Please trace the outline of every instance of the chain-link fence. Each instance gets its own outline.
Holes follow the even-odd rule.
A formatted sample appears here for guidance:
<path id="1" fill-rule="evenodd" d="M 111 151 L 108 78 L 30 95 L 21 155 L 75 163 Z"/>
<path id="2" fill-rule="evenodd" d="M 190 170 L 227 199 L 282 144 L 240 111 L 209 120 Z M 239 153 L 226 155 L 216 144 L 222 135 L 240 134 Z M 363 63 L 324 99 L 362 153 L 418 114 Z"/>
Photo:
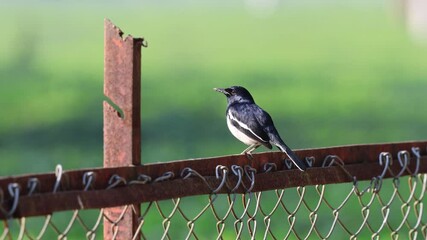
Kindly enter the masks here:
<path id="1" fill-rule="evenodd" d="M 298 170 L 287 170 L 286 160 L 282 165 L 270 162 L 264 163 L 259 171 L 248 165 L 243 166 L 235 165 L 228 166 L 217 165 L 214 176 L 204 176 L 190 166 L 183 168 L 178 172 L 168 171 L 156 177 L 140 173 L 132 180 L 114 173 L 109 177 L 106 190 L 133 188 L 148 186 L 162 196 L 164 183 L 181 181 L 181 188 L 191 192 L 192 183 L 202 184 L 208 190 L 209 194 L 170 198 L 165 200 L 141 201 L 138 223 L 132 238 L 153 239 L 314 239 L 375 238 L 383 236 L 384 238 L 423 239 L 427 238 L 427 218 L 423 208 L 427 200 L 425 194 L 427 187 L 426 158 L 420 154 L 419 148 L 412 148 L 412 158 L 408 151 L 404 150 L 394 154 L 382 151 L 377 158 L 380 171 L 375 173 L 368 169 L 363 170 L 374 174 L 370 180 L 359 180 L 352 173 L 350 166 L 344 165 L 345 160 L 335 155 L 329 155 L 317 163 L 317 167 L 308 170 L 308 175 L 314 175 L 315 171 L 334 168 L 348 177 L 347 183 L 325 184 L 308 184 L 304 186 L 258 191 L 254 191 L 258 182 L 274 174 L 285 175 Z M 30 217 L 23 216 L 16 218 L 20 213 L 25 213 L 25 206 L 20 206 L 22 199 L 34 197 L 34 201 L 41 201 L 39 190 L 46 183 L 43 177 L 26 177 L 27 184 L 9 183 L 7 189 L 2 189 L 1 196 L 3 223 L 0 239 L 80 239 L 85 237 L 89 239 L 102 238 L 103 217 L 110 223 L 111 228 L 103 231 L 111 231 L 114 239 L 119 234 L 125 211 L 132 210 L 132 205 L 122 206 L 115 218 L 107 217 L 102 209 L 84 209 L 86 205 L 84 193 L 97 192 L 95 185 L 99 173 L 95 171 L 83 171 L 80 191 L 73 190 L 73 194 L 82 207 L 78 210 L 53 212 L 44 216 Z M 66 175 L 58 165 L 50 194 L 54 196 L 66 191 Z M 126 194 L 122 196 L 111 195 L 110 198 L 127 198 Z M 307 157 L 306 162 L 313 165 L 313 158 Z M 364 164 L 359 164 L 358 168 L 363 168 Z"/>

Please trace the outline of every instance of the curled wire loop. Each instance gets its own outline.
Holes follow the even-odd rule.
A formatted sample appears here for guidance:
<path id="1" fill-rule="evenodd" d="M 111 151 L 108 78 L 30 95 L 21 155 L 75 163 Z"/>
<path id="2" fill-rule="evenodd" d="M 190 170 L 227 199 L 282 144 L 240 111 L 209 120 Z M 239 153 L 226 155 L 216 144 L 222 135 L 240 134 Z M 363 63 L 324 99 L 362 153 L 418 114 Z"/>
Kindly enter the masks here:
<path id="1" fill-rule="evenodd" d="M 20 191 L 21 191 L 20 187 L 18 183 L 11 183 L 9 184 L 8 185 L 8 191 L 10 196 L 12 197 L 13 201 L 12 205 L 10 209 L 7 213 L 7 217 L 10 218 L 12 217 L 16 210 L 17 209 L 20 195 Z"/>
<path id="2" fill-rule="evenodd" d="M 111 189 L 116 187 L 120 185 L 124 185 L 126 184 L 126 180 L 122 177 L 116 174 L 115 174 L 111 176 L 108 182 L 108 186 L 107 189 Z"/>
<path id="3" fill-rule="evenodd" d="M 293 162 L 289 159 L 284 159 L 284 163 L 287 169 L 290 170 L 292 168 Z"/>
<path id="4" fill-rule="evenodd" d="M 383 179 L 390 165 L 392 165 L 392 155 L 388 152 L 381 152 L 379 155 L 379 162 L 380 166 L 384 166 L 383 170 L 381 174 L 377 176 L 379 179 Z"/>
<path id="5" fill-rule="evenodd" d="M 381 173 L 381 174 L 373 178 L 374 182 L 373 183 L 373 189 L 372 189 L 374 193 L 378 193 L 381 189 L 382 188 L 383 178 L 384 178 L 389 167 L 392 163 L 392 155 L 388 152 L 381 152 L 379 155 L 379 165 L 384 167 Z"/>
<path id="6" fill-rule="evenodd" d="M 344 162 L 339 156 L 335 155 L 327 155 L 322 163 L 322 167 L 330 167 L 334 165 L 334 164 L 340 166 L 344 166 Z"/>
<path id="7" fill-rule="evenodd" d="M 95 173 L 92 171 L 88 171 L 90 172 L 85 172 L 83 176 L 83 179 L 84 191 L 86 191 L 91 187 L 92 187 L 93 184 L 95 180 Z"/>
<path id="8" fill-rule="evenodd" d="M 401 167 L 401 168 L 400 172 L 396 175 L 395 174 L 395 178 L 398 178 L 402 176 L 405 171 L 406 170 L 407 170 L 409 164 L 410 156 L 409 152 L 405 150 L 401 150 L 403 151 L 399 151 L 397 155 L 399 164 Z"/>
<path id="9" fill-rule="evenodd" d="M 53 193 L 56 193 L 58 190 L 60 186 L 62 180 L 63 174 L 63 170 L 62 165 L 60 165 L 58 164 L 55 169 L 55 173 L 56 179 L 53 190 Z"/>
<path id="10" fill-rule="evenodd" d="M 186 179 L 192 176 L 196 176 L 200 175 L 201 176 L 198 172 L 189 167 L 184 168 L 181 172 L 180 175 L 181 178 Z"/>
<path id="11" fill-rule="evenodd" d="M 221 182 L 216 189 L 213 190 L 212 193 L 215 194 L 219 192 L 223 187 L 226 184 L 228 172 L 229 171 L 227 167 L 222 165 L 218 165 L 215 170 L 216 177 L 217 179 L 221 179 Z"/>
<path id="12" fill-rule="evenodd" d="M 315 157 L 313 156 L 308 156 L 310 157 L 305 157 L 305 161 L 307 164 L 309 168 L 313 167 L 315 162 Z"/>
<path id="13" fill-rule="evenodd" d="M 40 185 L 40 181 L 39 179 L 34 177 L 35 178 L 29 178 L 27 184 L 28 194 L 29 196 L 33 194 L 37 189 Z"/>
<path id="14" fill-rule="evenodd" d="M 248 189 L 243 183 L 243 185 L 246 190 L 246 192 L 251 192 L 255 185 L 255 174 L 257 173 L 256 169 L 251 167 L 252 166 L 246 165 L 244 169 L 245 174 L 248 179 L 249 179 L 250 183 L 250 187 Z"/>
<path id="15" fill-rule="evenodd" d="M 243 168 L 240 166 L 236 165 L 232 165 L 231 168 L 232 171 L 231 172 L 238 177 L 238 179 L 235 186 L 232 188 L 227 184 L 227 186 L 229 189 L 231 188 L 231 193 L 237 192 L 236 191 L 242 183 L 243 175 Z"/>
<path id="16" fill-rule="evenodd" d="M 152 180 L 153 179 L 149 176 L 145 174 L 138 174 L 137 179 L 135 180 L 129 181 L 128 185 L 129 184 L 146 184 L 151 182 Z"/>
<path id="17" fill-rule="evenodd" d="M 194 176 L 197 177 L 202 180 L 211 191 L 212 193 L 214 190 L 214 188 L 208 182 L 205 177 L 204 177 L 198 172 L 192 169 L 193 168 L 186 167 L 181 171 L 180 175 L 182 179 L 187 179 Z"/>
<path id="18" fill-rule="evenodd" d="M 274 163 L 267 162 L 267 164 L 266 162 L 263 166 L 263 169 L 264 173 L 272 172 L 277 170 L 277 165 Z"/>
<path id="19" fill-rule="evenodd" d="M 414 155 L 415 155 L 416 159 L 416 166 L 415 170 L 412 174 L 412 176 L 414 176 L 418 175 L 420 164 L 420 157 L 421 159 L 420 148 L 418 147 L 412 147 L 411 150 Z"/>
<path id="20" fill-rule="evenodd" d="M 153 182 L 159 182 L 167 180 L 173 179 L 175 175 L 172 171 L 168 171 L 164 173 L 163 174 L 163 175 L 158 177 L 153 180 Z"/>

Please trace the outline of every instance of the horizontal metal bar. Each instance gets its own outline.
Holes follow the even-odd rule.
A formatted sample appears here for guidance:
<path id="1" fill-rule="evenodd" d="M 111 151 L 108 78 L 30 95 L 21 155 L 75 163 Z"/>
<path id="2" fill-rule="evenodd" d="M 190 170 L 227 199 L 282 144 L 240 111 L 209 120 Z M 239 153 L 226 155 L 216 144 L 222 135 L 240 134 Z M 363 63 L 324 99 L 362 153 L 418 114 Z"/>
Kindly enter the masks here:
<path id="1" fill-rule="evenodd" d="M 36 216 L 54 212 L 75 209 L 103 208 L 180 197 L 213 193 L 212 189 L 207 186 L 219 186 L 221 179 L 215 176 L 215 169 L 218 164 L 229 168 L 233 165 L 243 166 L 250 165 L 257 170 L 253 191 L 262 191 L 300 186 L 349 182 L 353 181 L 352 176 L 354 176 L 359 180 L 368 180 L 382 173 L 384 166 L 379 166 L 378 157 L 381 152 L 389 152 L 396 159 L 398 151 L 405 150 L 411 152 L 411 147 L 419 147 L 421 156 L 419 172 L 423 173 L 427 172 L 427 164 L 426 151 L 427 141 L 415 142 L 384 144 L 360 145 L 315 149 L 300 150 L 296 152 L 300 158 L 313 157 L 317 160 L 313 167 L 304 172 L 297 170 L 285 170 L 282 152 L 272 152 L 255 154 L 252 162 L 242 155 L 237 155 L 203 159 L 178 161 L 131 167 L 84 169 L 64 173 L 61 182 L 61 187 L 56 193 L 52 193 L 56 180 L 55 174 L 43 174 L 4 178 L 0 180 L 0 187 L 4 193 L 3 209 L 8 210 L 13 204 L 13 199 L 7 192 L 8 184 L 15 183 L 21 186 L 20 195 L 17 208 L 11 217 Z M 137 179 L 139 174 L 144 174 L 155 179 L 170 171 L 177 177 L 187 166 L 201 174 L 207 182 L 197 177 L 192 177 L 185 179 L 178 177 L 169 180 L 144 184 L 136 184 L 125 187 L 121 186 L 106 190 L 111 176 L 116 175 L 128 181 Z M 335 155 L 342 159 L 345 164 L 345 168 L 339 166 L 321 167 L 323 160 L 330 155 Z M 84 185 L 82 180 L 85 173 L 90 171 L 94 173 L 95 179 L 89 190 L 83 191 Z M 37 178 L 40 183 L 36 192 L 31 196 L 27 196 L 28 191 L 26 187 L 30 178 Z M 263 167 L 265 163 L 274 163 L 277 167 L 277 171 L 265 173 Z M 235 186 L 237 182 L 237 176 L 230 176 L 228 180 L 228 186 Z M 401 166 L 395 163 L 389 167 L 396 174 L 401 170 Z M 416 168 L 413 156 L 408 167 L 413 172 Z M 223 187 L 217 193 L 224 193 L 230 192 L 229 188 Z M 247 190 L 240 186 L 235 192 L 243 193 Z M 243 179 L 246 186 L 250 185 L 248 178 Z M 6 218 L 5 214 L 0 213 L 0 218 Z M 384 177 L 392 177 L 388 171 Z M 406 170 L 403 175 L 410 174 Z"/>
<path id="2" fill-rule="evenodd" d="M 157 183 L 145 184 L 135 184 L 106 190 L 72 191 L 53 193 L 39 194 L 31 196 L 22 196 L 19 200 L 19 206 L 13 216 L 14 218 L 46 215 L 54 212 L 68 210 L 102 208 L 126 205 L 181 197 L 199 195 L 209 194 L 213 191 L 207 186 L 219 186 L 222 180 L 212 176 L 205 176 L 206 182 L 199 178 L 177 179 Z M 335 166 L 308 169 L 306 173 L 302 174 L 297 170 L 288 170 L 273 172 L 256 174 L 253 192 L 319 184 L 328 184 L 349 182 L 353 181 L 341 167 Z M 374 163 L 366 164 L 353 164 L 345 167 L 349 174 L 356 177 L 358 181 L 365 180 L 369 180 L 382 171 L 382 167 Z M 420 172 L 427 172 L 427 157 L 422 157 L 423 164 L 420 165 Z M 238 179 L 234 175 L 228 179 L 229 186 L 236 186 Z M 399 172 L 401 168 L 397 163 L 390 167 L 393 172 Z M 218 193 L 229 193 L 230 189 L 225 186 L 218 191 Z M 246 189 L 241 186 L 236 189 L 235 193 L 245 193 Z M 246 179 L 245 181 L 246 187 L 250 184 Z M 385 177 L 392 177 L 389 173 Z M 0 216 L 0 218 L 5 218 L 5 216 Z M 404 175 L 409 174 L 405 171 Z"/>
<path id="3" fill-rule="evenodd" d="M 219 157 L 215 157 L 200 159 L 192 159 L 150 164 L 139 166 L 81 169 L 77 170 L 65 171 L 61 183 L 62 190 L 80 190 L 84 189 L 83 176 L 86 172 L 94 172 L 96 179 L 92 186 L 93 189 L 104 189 L 108 187 L 108 181 L 112 175 L 116 174 L 126 179 L 136 179 L 139 174 L 144 174 L 154 178 L 161 176 L 166 172 L 170 171 L 177 175 L 185 168 L 189 167 L 198 172 L 204 176 L 214 176 L 216 165 L 223 165 L 229 167 L 233 165 L 240 165 L 238 166 L 250 165 L 258 171 L 256 172 L 262 172 L 265 163 L 275 163 L 281 171 L 284 167 L 284 161 L 285 155 L 280 152 L 266 152 L 253 154 L 254 159 L 252 161 L 243 155 L 234 155 Z M 353 145 L 336 147 L 296 150 L 295 152 L 300 158 L 313 157 L 315 160 L 314 167 L 320 167 L 325 158 L 330 155 L 338 155 L 346 165 L 357 163 L 370 162 L 378 163 L 378 157 L 381 152 L 390 152 L 396 159 L 397 151 L 406 150 L 410 152 L 412 147 L 420 147 L 420 155 L 427 155 L 427 141 L 416 141 L 412 142 L 359 145 Z M 6 190 L 10 183 L 16 183 L 21 186 L 21 193 L 25 195 L 29 192 L 25 187 L 31 178 L 37 178 L 41 183 L 37 189 L 37 193 L 41 193 L 52 192 L 56 179 L 55 173 L 45 173 L 43 174 L 36 174 L 6 177 L 0 177 L 0 188 Z M 4 198 L 9 198 L 6 193 Z"/>

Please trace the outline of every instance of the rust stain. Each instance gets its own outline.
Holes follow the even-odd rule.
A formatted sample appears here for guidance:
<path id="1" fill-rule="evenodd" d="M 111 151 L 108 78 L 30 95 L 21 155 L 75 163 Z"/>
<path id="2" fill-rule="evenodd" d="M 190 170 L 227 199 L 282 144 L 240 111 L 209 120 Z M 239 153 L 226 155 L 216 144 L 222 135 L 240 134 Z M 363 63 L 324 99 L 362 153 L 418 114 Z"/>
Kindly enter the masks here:
<path id="1" fill-rule="evenodd" d="M 123 47 L 123 43 L 121 39 L 112 39 L 113 43 L 114 44 L 118 47 L 121 47 L 119 48 Z"/>

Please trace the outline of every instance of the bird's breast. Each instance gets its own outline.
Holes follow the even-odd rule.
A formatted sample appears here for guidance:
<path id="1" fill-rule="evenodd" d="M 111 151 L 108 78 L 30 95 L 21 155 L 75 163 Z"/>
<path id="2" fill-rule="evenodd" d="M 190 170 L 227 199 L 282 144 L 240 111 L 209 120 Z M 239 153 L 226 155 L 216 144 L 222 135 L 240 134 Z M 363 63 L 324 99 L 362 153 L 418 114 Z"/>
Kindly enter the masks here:
<path id="1" fill-rule="evenodd" d="M 257 143 L 259 143 L 260 142 L 249 137 L 248 136 L 233 125 L 229 117 L 227 115 L 227 125 L 230 131 L 234 137 L 235 137 L 242 142 L 247 145 L 251 145 Z"/>

